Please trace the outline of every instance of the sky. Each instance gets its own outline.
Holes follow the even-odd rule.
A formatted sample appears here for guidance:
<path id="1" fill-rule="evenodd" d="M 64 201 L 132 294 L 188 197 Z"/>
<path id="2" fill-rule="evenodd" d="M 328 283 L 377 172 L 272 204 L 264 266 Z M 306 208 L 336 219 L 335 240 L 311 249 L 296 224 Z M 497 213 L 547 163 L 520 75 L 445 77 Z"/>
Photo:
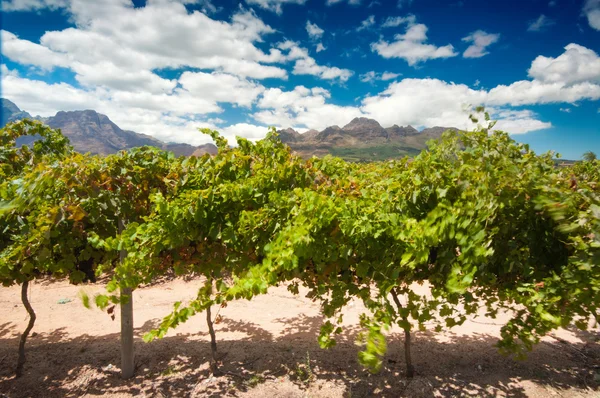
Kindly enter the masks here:
<path id="1" fill-rule="evenodd" d="M 52 116 L 58 111 L 93 109 L 104 114 L 121 127 L 171 142 L 206 143 L 211 139 L 197 131 L 198 126 L 216 129 L 233 142 L 236 135 L 254 140 L 264 137 L 268 126 L 292 127 L 302 132 L 334 125 L 344 126 L 356 117 L 371 117 L 386 127 L 394 124 L 421 128 L 437 126 L 475 128 L 468 118 L 469 110 L 483 104 L 497 122 L 496 128 L 509 132 L 515 140 L 527 143 L 537 152 L 558 151 L 564 158 L 579 159 L 586 150 L 600 151 L 600 0 L 184 0 L 2 0 L 1 60 L 1 95 L 33 115 Z"/>

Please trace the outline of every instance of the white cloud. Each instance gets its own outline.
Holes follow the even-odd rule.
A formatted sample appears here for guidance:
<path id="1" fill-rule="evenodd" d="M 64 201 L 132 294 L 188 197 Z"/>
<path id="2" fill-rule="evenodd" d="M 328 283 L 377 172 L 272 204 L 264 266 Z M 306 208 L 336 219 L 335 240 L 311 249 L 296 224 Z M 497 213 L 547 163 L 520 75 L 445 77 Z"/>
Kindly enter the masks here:
<path id="1" fill-rule="evenodd" d="M 474 81 L 474 87 L 479 87 L 481 83 L 479 79 L 476 79 L 475 83 Z"/>
<path id="2" fill-rule="evenodd" d="M 406 24 L 407 28 L 405 34 L 398 34 L 394 36 L 394 42 L 388 42 L 382 39 L 377 42 L 371 44 L 372 51 L 376 52 L 381 56 L 385 58 L 401 58 L 407 61 L 410 66 L 432 59 L 453 57 L 459 55 L 454 51 L 454 47 L 450 44 L 440 47 L 426 43 L 427 39 L 427 32 L 428 28 L 423 24 L 415 24 L 415 19 L 408 17 L 398 24 Z M 395 19 L 394 21 L 389 23 L 396 23 Z"/>
<path id="3" fill-rule="evenodd" d="M 528 73 L 530 77 L 545 83 L 563 83 L 567 85 L 585 82 L 600 82 L 600 57 L 592 50 L 576 44 L 572 43 L 565 47 L 565 52 L 556 58 L 539 56 L 533 61 Z"/>
<path id="4" fill-rule="evenodd" d="M 530 23 L 527 30 L 530 31 L 537 32 L 542 31 L 551 26 L 555 24 L 555 22 L 549 18 L 542 14 L 534 21 L 530 22 Z"/>
<path id="5" fill-rule="evenodd" d="M 308 34 L 311 39 L 319 39 L 324 34 L 324 30 L 322 29 L 316 24 L 311 23 L 309 19 L 306 24 L 306 29 Z"/>
<path id="6" fill-rule="evenodd" d="M 386 90 L 376 95 L 364 98 L 361 110 L 386 126 L 393 123 L 423 126 L 441 125 L 461 127 L 468 127 L 464 108 L 468 105 L 484 105 L 499 121 L 497 128 L 516 134 L 550 127 L 550 123 L 538 120 L 532 112 L 507 109 L 508 106 L 516 106 L 555 103 L 575 103 L 582 100 L 600 100 L 600 68 L 596 67 L 600 61 L 600 57 L 593 51 L 577 44 L 571 44 L 565 47 L 565 52 L 556 58 L 539 56 L 533 61 L 529 73 L 532 80 L 517 81 L 509 85 L 500 85 L 490 90 L 474 90 L 465 85 L 445 82 L 437 79 L 404 79 L 390 84 Z"/>
<path id="7" fill-rule="evenodd" d="M 365 98 L 362 103 L 361 109 L 366 115 L 379 121 L 382 125 L 387 126 L 394 124 L 422 127 L 438 126 L 471 129 L 476 126 L 467 118 L 472 109 L 469 105 L 485 104 L 487 93 L 483 90 L 474 90 L 465 85 L 449 83 L 436 79 L 403 79 L 402 81 L 391 83 L 385 91 L 377 95 Z M 551 127 L 550 123 L 537 120 L 534 113 L 528 110 L 518 111 L 489 107 L 487 109 L 498 122 L 496 128 L 508 131 L 514 135 Z"/>
<path id="8" fill-rule="evenodd" d="M 19 39 L 15 34 L 1 29 L 0 34 L 2 45 L 2 55 L 18 63 L 26 65 L 33 65 L 45 70 L 51 70 L 57 67 L 68 67 L 70 63 L 70 59 L 66 54 L 53 51 L 43 46 L 27 40 Z"/>
<path id="9" fill-rule="evenodd" d="M 572 109 L 571 111 L 571 108 L 560 108 L 559 111 L 566 113 L 571 113 Z"/>
<path id="10" fill-rule="evenodd" d="M 374 25 L 375 23 L 375 19 L 374 15 L 370 15 L 368 18 L 362 21 L 360 26 L 357 29 L 357 31 L 361 31 L 367 29 L 368 29 Z"/>
<path id="11" fill-rule="evenodd" d="M 531 111 L 527 110 L 518 111 L 510 110 L 500 110 L 496 111 L 492 110 L 490 115 L 498 120 L 498 121 L 494 128 L 494 129 L 508 132 L 512 134 L 520 134 L 551 128 L 552 124 L 549 122 L 543 122 L 536 119 L 537 115 Z"/>
<path id="12" fill-rule="evenodd" d="M 359 77 L 362 82 L 371 82 L 379 80 L 380 81 L 385 81 L 392 80 L 396 78 L 402 74 L 389 72 L 378 73 L 374 71 L 370 71 L 368 72 L 359 76 Z"/>
<path id="13" fill-rule="evenodd" d="M 535 80 L 533 81 L 518 81 L 507 86 L 503 85 L 498 86 L 490 90 L 488 98 L 489 103 L 494 104 L 507 104 L 515 106 L 533 104 L 559 103 L 564 102 L 572 103 L 581 100 L 595 100 L 600 99 L 600 85 L 588 82 L 567 86 L 562 83 L 545 83 Z"/>
<path id="14" fill-rule="evenodd" d="M 19 76 L 18 71 L 14 70 L 10 70 L 5 64 L 1 64 L 0 75 L 3 76 L 8 76 L 17 77 Z"/>
<path id="15" fill-rule="evenodd" d="M 62 8 L 66 8 L 68 4 L 68 0 L 2 0 L 2 12 L 29 11 L 36 11 L 44 9 L 49 9 L 53 10 Z"/>
<path id="16" fill-rule="evenodd" d="M 229 144 L 236 144 L 236 136 L 242 137 L 248 139 L 252 141 L 256 141 L 265 137 L 268 130 L 268 126 L 262 126 L 245 123 L 240 123 L 232 125 L 222 128 L 216 128 L 220 133 L 224 137 L 228 140 Z"/>
<path id="17" fill-rule="evenodd" d="M 267 10 L 272 11 L 278 14 L 282 14 L 282 5 L 286 4 L 290 4 L 303 5 L 307 0 L 246 0 L 247 3 L 251 5 L 256 5 L 262 8 Z"/>
<path id="18" fill-rule="evenodd" d="M 231 75 L 215 72 L 211 73 L 195 72 L 184 72 L 179 79 L 181 86 L 193 96 L 216 102 L 223 102 L 235 104 L 246 107 L 251 106 L 254 101 L 265 89 L 262 85 Z"/>
<path id="19" fill-rule="evenodd" d="M 583 11 L 587 18 L 590 26 L 591 27 L 596 30 L 600 30 L 600 0 L 586 0 L 584 6 Z"/>
<path id="20" fill-rule="evenodd" d="M 102 86 L 117 91 L 145 92 L 153 94 L 164 93 L 170 93 L 176 87 L 177 81 L 162 78 L 155 74 L 147 70 L 135 71 L 127 70 L 116 66 L 109 62 L 101 62 L 93 65 L 87 65 L 76 62 L 71 65 L 71 69 L 76 72 L 76 80 L 84 86 L 89 87 Z"/>
<path id="21" fill-rule="evenodd" d="M 504 105 L 509 104 L 515 106 L 533 104 L 558 103 L 574 103 L 581 100 L 600 100 L 600 58 L 594 51 L 579 45 L 571 43 L 565 47 L 565 52 L 556 58 L 539 56 L 533 61 L 528 73 L 533 80 L 518 81 L 508 85 L 500 85 L 490 90 L 487 103 Z"/>
<path id="22" fill-rule="evenodd" d="M 385 72 L 381 74 L 381 80 L 385 81 L 395 79 L 395 78 L 400 76 L 402 74 L 389 72 Z"/>
<path id="23" fill-rule="evenodd" d="M 337 67 L 333 67 L 318 65 L 312 57 L 309 57 L 300 59 L 295 62 L 294 68 L 292 73 L 296 75 L 311 75 L 319 77 L 326 80 L 333 80 L 338 79 L 342 82 L 347 81 L 354 73 L 347 69 L 342 69 Z"/>
<path id="24" fill-rule="evenodd" d="M 307 49 L 298 46 L 297 42 L 287 41 L 279 44 L 278 48 L 288 52 L 286 58 L 286 59 L 295 61 L 292 73 L 295 75 L 312 75 L 327 80 L 338 80 L 341 82 L 345 82 L 355 73 L 347 69 L 343 69 L 336 67 L 325 66 L 317 64 L 314 58 L 310 57 Z"/>
<path id="25" fill-rule="evenodd" d="M 216 103 L 197 97 L 185 90 L 181 90 L 175 95 L 121 92 L 116 93 L 100 88 L 92 90 L 81 90 L 65 83 L 52 84 L 11 75 L 5 75 L 3 71 L 2 81 L 3 95 L 33 115 L 52 116 L 59 110 L 69 111 L 87 109 L 93 109 L 106 115 L 121 128 L 147 134 L 167 142 L 184 142 L 196 145 L 211 142 L 211 138 L 198 132 L 197 127 L 207 127 L 216 128 L 215 123 L 219 119 L 207 118 L 203 115 L 221 111 Z M 233 137 L 233 133 L 240 133 L 247 130 L 241 129 L 239 124 L 221 129 Z M 257 133 L 255 128 L 249 139 Z M 218 96 L 226 94 L 214 94 Z"/>
<path id="26" fill-rule="evenodd" d="M 407 78 L 397 82 L 393 82 L 382 92 L 374 96 L 367 97 L 363 100 L 361 109 L 371 117 L 377 120 L 384 126 L 390 126 L 394 124 L 420 126 L 453 126 L 461 128 L 467 127 L 468 114 L 464 109 L 465 105 L 472 104 L 479 104 L 485 102 L 485 92 L 472 90 L 468 86 L 449 83 L 436 79 L 415 79 Z"/>
<path id="27" fill-rule="evenodd" d="M 416 21 L 416 19 L 415 15 L 409 15 L 406 17 L 398 17 L 400 16 L 392 17 L 388 17 L 382 25 L 382 27 L 386 28 L 391 27 L 397 27 L 406 23 L 406 24 L 410 25 L 414 25 Z"/>
<path id="28" fill-rule="evenodd" d="M 335 105 L 326 102 L 330 97 L 330 93 L 325 89 L 319 87 L 311 89 L 298 85 L 293 91 L 283 91 L 278 88 L 267 89 L 258 103 L 258 108 L 263 109 L 253 115 L 254 119 L 262 123 L 279 127 L 290 127 L 299 128 L 304 127 L 322 129 L 333 124 L 344 125 L 355 117 L 363 115 L 357 107 Z"/>
<path id="29" fill-rule="evenodd" d="M 468 58 L 480 58 L 490 53 L 486 50 L 488 46 L 495 43 L 499 40 L 500 36 L 499 34 L 492 34 L 481 30 L 478 30 L 463 38 L 462 40 L 468 43 L 472 43 L 465 51 L 463 54 L 463 57 Z"/>
<path id="30" fill-rule="evenodd" d="M 323 44 L 319 42 L 316 47 L 316 52 L 318 53 L 322 51 L 326 50 L 326 48 Z"/>
<path id="31" fill-rule="evenodd" d="M 167 2 L 154 0 L 145 7 L 133 9 L 124 6 L 106 17 L 102 13 L 90 26 L 47 32 L 40 40 L 41 45 L 57 53 L 68 54 L 72 61 L 92 66 L 109 61 L 117 67 L 133 71 L 172 68 L 192 67 L 204 69 L 215 69 L 245 77 L 258 78 L 286 78 L 286 70 L 265 63 L 281 62 L 281 52 L 273 51 L 265 53 L 257 48 L 254 43 L 262 41 L 263 37 L 274 32 L 272 28 L 266 25 L 251 12 L 241 11 L 232 16 L 231 22 L 216 21 L 199 12 L 189 13 L 182 4 L 175 2 Z M 91 46 L 95 51 L 88 51 Z"/>

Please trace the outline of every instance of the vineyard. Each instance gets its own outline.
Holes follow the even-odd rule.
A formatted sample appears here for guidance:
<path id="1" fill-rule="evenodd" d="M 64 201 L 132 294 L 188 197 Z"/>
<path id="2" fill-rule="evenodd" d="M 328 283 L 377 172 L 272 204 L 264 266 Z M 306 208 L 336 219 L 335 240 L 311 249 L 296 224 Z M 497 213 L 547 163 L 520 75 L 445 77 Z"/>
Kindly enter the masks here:
<path id="1" fill-rule="evenodd" d="M 90 317 L 120 317 L 120 373 L 124 380 L 136 376 L 134 341 L 135 291 L 178 276 L 193 281 L 196 291 L 186 299 L 164 294 L 171 310 L 161 321 L 144 331 L 145 344 L 154 345 L 195 316 L 204 316 L 210 340 L 209 370 L 214 377 L 225 374 L 239 375 L 233 360 L 223 355 L 215 326 L 236 320 L 222 317 L 228 306 L 244 305 L 248 313 L 274 291 L 300 297 L 315 321 L 314 340 L 325 350 L 348 349 L 346 328 L 355 331 L 354 357 L 362 367 L 359 378 L 370 378 L 390 367 L 388 350 L 400 344 L 403 360 L 391 365 L 399 371 L 398 384 L 423 373 L 414 361 L 413 343 L 416 333 L 444 334 L 477 316 L 501 320 L 500 339 L 488 344 L 512 359 L 525 358 L 546 334 L 568 327 L 584 330 L 596 322 L 600 300 L 600 160 L 589 160 L 558 168 L 552 153 L 538 155 L 503 132 L 493 130 L 493 122 L 472 132 L 448 132 L 415 157 L 382 162 L 352 163 L 330 156 L 305 160 L 293 154 L 272 129 L 263 140 L 254 143 L 239 137 L 234 148 L 215 131 L 203 130 L 217 143 L 219 154 L 183 158 L 155 148 L 143 147 L 105 157 L 77 154 L 60 132 L 26 119 L 0 130 L 0 279 L 5 287 L 20 285 L 20 300 L 29 315 L 28 324 L 20 337 L 16 364 L 1 363 L 18 377 L 36 373 L 36 362 L 27 361 L 27 340 L 36 326 L 36 310 L 27 297 L 33 280 L 89 286 L 91 281 L 106 287 L 95 295 L 82 292 L 78 303 Z M 313 378 L 309 356 L 296 373 L 300 381 Z M 16 147 L 16 138 L 30 134 L 41 137 L 31 146 Z M 361 308 L 353 325 L 345 317 L 350 308 Z M 584 384 L 597 389 L 593 376 Z M 435 363 L 429 363 L 427 372 L 435 373 Z"/>

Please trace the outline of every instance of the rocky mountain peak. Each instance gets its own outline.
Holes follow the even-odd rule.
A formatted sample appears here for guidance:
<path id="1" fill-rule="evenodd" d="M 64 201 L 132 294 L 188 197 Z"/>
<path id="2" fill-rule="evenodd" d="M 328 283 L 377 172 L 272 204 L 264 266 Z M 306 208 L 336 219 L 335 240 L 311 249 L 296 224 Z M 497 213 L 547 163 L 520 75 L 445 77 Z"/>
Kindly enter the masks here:
<path id="1" fill-rule="evenodd" d="M 46 118 L 42 121 L 54 129 L 61 129 L 62 133 L 67 136 L 76 150 L 83 153 L 88 152 L 95 154 L 105 155 L 115 153 L 119 151 L 142 146 L 151 146 L 172 151 L 178 156 L 200 155 L 206 153 L 217 154 L 217 148 L 212 143 L 199 146 L 194 146 L 187 144 L 165 143 L 153 137 L 144 134 L 140 134 L 133 131 L 123 130 L 105 115 L 92 110 L 78 110 L 76 111 L 59 111 L 54 117 Z M 2 99 L 3 113 L 9 113 L 9 108 L 12 113 L 10 118 L 3 118 L 3 122 L 11 122 L 31 117 L 28 113 L 21 111 L 15 104 L 8 100 Z M 14 113 L 15 107 L 18 112 Z"/>
<path id="2" fill-rule="evenodd" d="M 388 133 L 390 139 L 398 137 L 405 137 L 419 134 L 419 131 L 413 127 L 409 125 L 405 127 L 394 124 L 394 125 L 385 129 Z"/>
<path id="3" fill-rule="evenodd" d="M 277 131 L 282 142 L 295 142 L 301 139 L 301 135 L 295 130 L 291 128 L 286 128 L 288 129 L 279 130 Z"/>
<path id="4" fill-rule="evenodd" d="M 368 129 L 383 129 L 381 125 L 376 120 L 363 117 L 356 117 L 349 123 L 343 127 L 343 130 L 348 131 L 352 131 Z"/>
<path id="5" fill-rule="evenodd" d="M 2 127 L 8 123 L 27 118 L 32 118 L 30 114 L 26 112 L 21 110 L 18 106 L 9 100 L 3 98 L 1 99 L 2 111 L 0 117 L 0 127 Z"/>

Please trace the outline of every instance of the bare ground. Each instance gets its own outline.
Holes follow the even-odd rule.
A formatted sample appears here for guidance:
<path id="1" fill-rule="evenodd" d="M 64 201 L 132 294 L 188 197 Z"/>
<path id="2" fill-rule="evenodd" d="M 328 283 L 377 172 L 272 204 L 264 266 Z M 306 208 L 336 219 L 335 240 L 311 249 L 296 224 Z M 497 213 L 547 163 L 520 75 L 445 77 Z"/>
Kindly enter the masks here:
<path id="1" fill-rule="evenodd" d="M 498 338 L 501 321 L 477 317 L 448 333 L 416 332 L 413 338 L 413 359 L 418 375 L 409 381 L 405 377 L 400 330 L 392 330 L 388 339 L 388 352 L 381 373 L 371 375 L 357 363 L 358 348 L 355 342 L 362 305 L 355 303 L 344 311 L 345 330 L 336 347 L 329 350 L 320 349 L 316 340 L 322 319 L 317 305 L 300 295 L 295 297 L 283 287 L 273 288 L 268 294 L 250 301 L 238 301 L 219 311 L 223 321 L 215 325 L 224 376 L 212 377 L 209 368 L 210 349 L 207 329 L 203 316 L 196 316 L 161 340 L 146 344 L 140 338 L 172 310 L 173 301 L 193 299 L 199 281 L 186 282 L 178 279 L 137 290 L 134 295 L 136 346 L 136 376 L 130 380 L 122 380 L 119 375 L 119 313 L 114 321 L 105 313 L 84 308 L 78 295 L 82 289 L 91 294 L 102 291 L 102 285 L 71 286 L 63 282 L 40 281 L 32 284 L 31 299 L 38 318 L 27 346 L 27 359 L 24 376 L 16 381 L 12 374 L 17 357 L 18 336 L 26 325 L 27 315 L 20 302 L 19 286 L 0 289 L 0 397 L 123 397 L 138 396 L 161 397 L 367 397 L 444 397 L 467 396 L 494 397 L 600 397 L 600 344 L 598 331 L 561 330 L 543 340 L 523 362 L 499 355 L 494 345 Z"/>

